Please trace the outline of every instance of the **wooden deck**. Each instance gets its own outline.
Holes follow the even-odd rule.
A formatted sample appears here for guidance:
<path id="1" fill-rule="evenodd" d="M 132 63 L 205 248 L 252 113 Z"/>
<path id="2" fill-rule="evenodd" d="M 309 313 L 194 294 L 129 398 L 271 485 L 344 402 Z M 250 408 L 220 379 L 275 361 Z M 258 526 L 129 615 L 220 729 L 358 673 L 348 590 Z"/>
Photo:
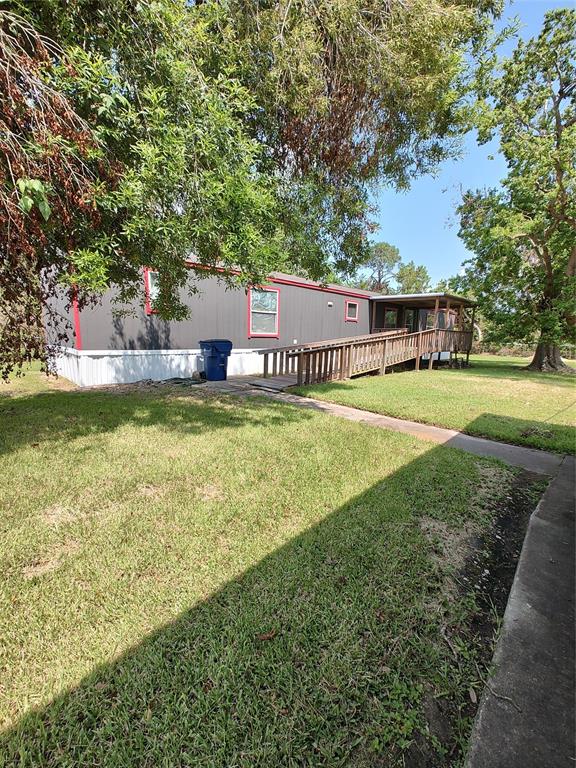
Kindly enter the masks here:
<path id="1" fill-rule="evenodd" d="M 333 340 L 304 345 L 263 350 L 258 354 L 264 355 L 264 376 L 256 386 L 263 386 L 272 389 L 280 389 L 293 384 L 311 384 L 344 379 L 367 373 L 384 374 L 388 367 L 414 360 L 418 370 L 423 356 L 428 356 L 427 365 L 432 369 L 434 354 L 441 352 L 469 354 L 472 341 L 472 332 L 448 329 L 433 329 L 409 334 L 404 328 L 387 332 L 359 337 Z"/>

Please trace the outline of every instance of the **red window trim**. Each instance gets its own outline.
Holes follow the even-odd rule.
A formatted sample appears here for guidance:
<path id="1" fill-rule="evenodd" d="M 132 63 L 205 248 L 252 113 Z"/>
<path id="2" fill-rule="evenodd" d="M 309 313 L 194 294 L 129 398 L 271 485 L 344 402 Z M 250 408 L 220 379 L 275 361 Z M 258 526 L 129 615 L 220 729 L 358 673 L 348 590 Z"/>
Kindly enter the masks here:
<path id="1" fill-rule="evenodd" d="M 149 267 L 144 267 L 144 276 L 145 298 L 145 311 L 147 315 L 157 314 L 157 310 L 152 307 L 150 289 L 149 273 L 158 271 Z"/>
<path id="2" fill-rule="evenodd" d="M 271 287 L 266 285 L 267 286 L 256 286 L 248 288 L 248 294 L 247 292 L 248 301 L 247 305 L 248 313 L 248 338 L 279 338 L 280 308 L 280 289 Z M 252 331 L 252 326 L 251 293 L 254 287 L 258 290 L 263 290 L 276 292 L 277 296 L 276 327 L 275 333 L 258 333 Z"/>
<path id="3" fill-rule="evenodd" d="M 358 322 L 359 310 L 359 302 L 355 301 L 345 300 L 345 322 Z M 356 305 L 356 317 L 350 317 L 348 313 L 349 311 L 349 305 L 353 304 Z"/>

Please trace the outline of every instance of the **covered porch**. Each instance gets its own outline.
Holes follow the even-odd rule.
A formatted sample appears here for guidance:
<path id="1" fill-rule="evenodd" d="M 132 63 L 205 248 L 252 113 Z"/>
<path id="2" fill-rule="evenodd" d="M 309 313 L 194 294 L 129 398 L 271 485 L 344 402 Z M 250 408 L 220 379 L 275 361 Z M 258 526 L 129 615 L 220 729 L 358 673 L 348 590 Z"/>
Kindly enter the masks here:
<path id="1" fill-rule="evenodd" d="M 371 310 L 370 327 L 371 333 L 379 333 L 394 329 L 405 328 L 408 333 L 437 329 L 472 332 L 475 318 L 475 302 L 451 293 L 431 293 L 377 296 L 370 299 Z"/>

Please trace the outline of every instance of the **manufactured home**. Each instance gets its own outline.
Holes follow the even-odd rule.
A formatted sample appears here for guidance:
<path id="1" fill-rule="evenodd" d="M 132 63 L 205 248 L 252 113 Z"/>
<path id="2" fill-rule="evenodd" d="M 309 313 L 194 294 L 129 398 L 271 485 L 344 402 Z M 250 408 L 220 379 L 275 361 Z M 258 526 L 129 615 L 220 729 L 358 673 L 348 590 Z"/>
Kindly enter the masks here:
<path id="1" fill-rule="evenodd" d="M 264 285 L 241 289 L 232 289 L 216 276 L 203 277 L 199 284 L 199 293 L 190 296 L 183 290 L 182 297 L 189 309 L 188 320 L 167 322 L 161 319 L 153 309 L 157 288 L 157 274 L 149 269 L 143 269 L 141 301 L 136 301 L 129 314 L 117 314 L 112 290 L 104 295 L 98 305 L 80 310 L 76 301 L 61 297 L 57 310 L 66 317 L 71 330 L 69 342 L 60 348 L 56 360 L 57 372 L 81 386 L 132 382 L 144 379 L 161 380 L 176 377 L 182 378 L 194 376 L 204 367 L 198 343 L 203 339 L 224 338 L 232 341 L 233 349 L 228 364 L 228 374 L 262 375 L 267 358 L 263 352 L 286 348 L 301 349 L 308 345 L 368 336 L 396 329 L 409 333 L 429 328 L 431 323 L 440 328 L 463 327 L 465 309 L 472 304 L 461 298 L 438 294 L 399 296 L 383 296 L 377 293 L 338 285 L 325 285 L 293 275 L 273 273 Z"/>

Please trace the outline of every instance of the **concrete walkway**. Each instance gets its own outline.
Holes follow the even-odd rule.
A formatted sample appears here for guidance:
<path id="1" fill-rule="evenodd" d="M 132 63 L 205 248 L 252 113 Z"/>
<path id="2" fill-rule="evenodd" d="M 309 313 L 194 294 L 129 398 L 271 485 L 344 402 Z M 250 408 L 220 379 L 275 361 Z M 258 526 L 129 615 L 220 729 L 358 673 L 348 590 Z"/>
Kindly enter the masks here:
<path id="1" fill-rule="evenodd" d="M 497 458 L 511 465 L 523 468 L 529 471 L 554 476 L 558 471 L 564 458 L 563 456 L 529 448 L 494 441 L 467 435 L 457 431 L 386 416 L 354 408 L 286 393 L 263 392 L 262 390 L 255 390 L 249 393 L 263 395 L 301 407 L 320 411 L 372 426 L 409 434 L 422 439 L 460 449 L 480 456 Z"/>
<path id="2" fill-rule="evenodd" d="M 574 484 L 575 462 L 568 456 L 531 517 L 506 609 L 501 633 L 493 661 L 495 669 L 482 698 L 474 726 L 466 768 L 568 768 L 576 764 L 574 704 L 575 682 L 575 639 L 574 587 L 575 575 Z"/>

